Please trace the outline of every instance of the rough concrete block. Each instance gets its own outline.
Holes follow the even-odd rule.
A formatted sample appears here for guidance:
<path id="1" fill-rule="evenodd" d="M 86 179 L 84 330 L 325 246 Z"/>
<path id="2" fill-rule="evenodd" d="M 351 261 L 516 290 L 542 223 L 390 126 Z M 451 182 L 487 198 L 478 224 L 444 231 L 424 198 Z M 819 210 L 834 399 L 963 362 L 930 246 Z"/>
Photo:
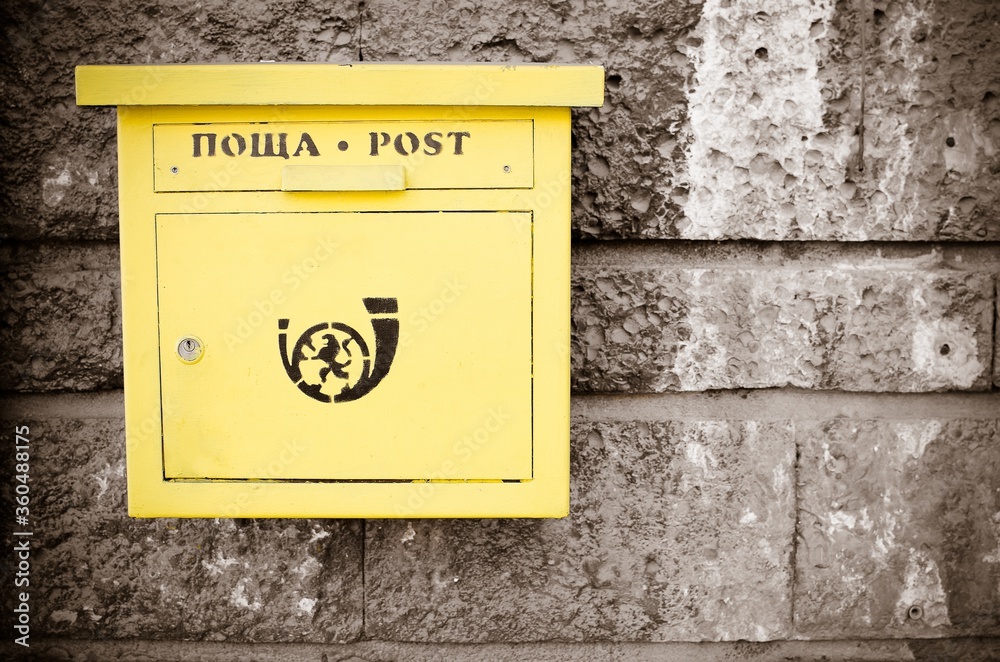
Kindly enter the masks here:
<path id="1" fill-rule="evenodd" d="M 573 386 L 578 391 L 663 392 L 739 388 L 795 387 L 863 391 L 983 390 L 990 387 L 994 298 L 992 275 L 975 273 L 871 270 L 735 270 L 721 269 L 635 270 L 576 270 L 573 279 L 571 355 Z"/>
<path id="2" fill-rule="evenodd" d="M 1000 420 L 965 420 L 857 421 L 840 420 L 797 425 L 796 436 L 799 447 L 799 543 L 796 554 L 795 622 L 797 634 L 812 638 L 938 637 L 1000 634 Z"/>
<path id="3" fill-rule="evenodd" d="M 540 62 L 601 64 L 607 69 L 606 102 L 602 108 L 574 111 L 573 195 L 575 228 L 579 236 L 674 236 L 673 219 L 682 213 L 667 184 L 685 164 L 684 141 L 679 135 L 686 120 L 685 77 L 689 71 L 688 58 L 677 50 L 700 15 L 700 6 L 686 2 L 608 2 L 598 12 L 582 3 L 564 2 L 539 3 L 522 0 L 494 4 L 486 11 L 476 7 L 425 0 L 409 0 L 405 7 L 405 21 L 398 20 L 400 4 L 391 0 L 370 0 L 366 5 L 364 53 L 374 61 Z M 410 31 L 410 25 L 420 25 L 420 31 Z"/>
<path id="4" fill-rule="evenodd" d="M 573 425 L 571 515 L 563 520 L 441 520 L 368 522 L 366 542 L 366 637 L 397 641 L 474 641 L 602 640 L 628 641 L 780 639 L 789 635 L 790 556 L 794 522 L 792 472 L 794 457 L 791 427 L 784 423 L 710 421 L 686 423 L 582 423 Z"/>
<path id="5" fill-rule="evenodd" d="M 699 22 L 681 49 L 690 59 L 693 70 L 688 91 L 688 121 L 681 135 L 687 151 L 686 168 L 671 183 L 685 215 L 675 223 L 679 236 L 694 239 L 748 238 L 870 240 L 997 239 L 1000 235 L 1000 211 L 994 179 L 1000 160 L 1000 52 L 991 42 L 1000 10 L 993 2 L 825 2 L 772 0 L 752 3 L 706 2 Z"/>
<path id="6" fill-rule="evenodd" d="M 295 641 L 336 642 L 357 639 L 362 627 L 361 524 L 331 520 L 131 519 L 127 516 L 123 420 L 87 420 L 5 421 L 5 440 L 15 424 L 29 425 L 31 452 L 31 581 L 32 637 L 191 639 L 215 641 Z M 6 453 L 5 475 L 13 475 L 13 453 Z M 14 483 L 7 481 L 2 490 L 8 505 Z"/>
<path id="7" fill-rule="evenodd" d="M 0 389 L 23 391 L 82 390 L 120 388 L 122 384 L 122 352 L 117 251 L 109 245 L 51 245 L 47 246 L 7 245 L 0 249 L 0 261 L 4 263 L 3 294 L 0 298 L 0 343 L 5 349 L 0 358 Z"/>
<path id="8" fill-rule="evenodd" d="M 117 235 L 115 110 L 108 108 L 79 108 L 75 106 L 74 67 L 79 64 L 134 63 L 146 64 L 280 61 L 347 62 L 355 59 L 359 2 L 346 0 L 319 5 L 308 0 L 270 0 L 251 11 L 221 0 L 165 5 L 154 0 L 98 2 L 78 0 L 55 3 L 5 3 L 1 13 L 10 38 L 0 45 L 2 60 L 18 64 L 0 71 L 0 83 L 7 119 L 0 128 L 0 146 L 6 157 L 0 162 L 2 201 L 0 208 L 0 237 L 24 239 L 49 238 L 106 239 Z M 147 92 L 142 86 L 131 94 L 138 100 Z"/>
<path id="9" fill-rule="evenodd" d="M 656 63 L 608 67 L 608 102 L 603 109 L 582 111 L 576 116 L 575 213 L 577 236 L 708 239 L 863 240 L 997 239 L 1000 235 L 1000 207 L 993 182 L 1000 160 L 1000 53 L 990 41 L 1000 10 L 992 3 L 951 2 L 881 3 L 874 7 L 856 0 L 844 3 L 775 0 L 754 3 L 706 2 L 688 31 L 659 30 L 666 44 L 634 27 L 617 45 L 656 53 Z"/>

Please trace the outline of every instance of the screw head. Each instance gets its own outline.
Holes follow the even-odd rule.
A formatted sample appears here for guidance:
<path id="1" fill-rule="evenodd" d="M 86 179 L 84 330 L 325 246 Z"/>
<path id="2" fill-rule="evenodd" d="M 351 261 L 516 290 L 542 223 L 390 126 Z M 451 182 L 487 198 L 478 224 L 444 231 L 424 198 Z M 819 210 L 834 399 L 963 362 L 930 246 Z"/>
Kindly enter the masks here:
<path id="1" fill-rule="evenodd" d="M 911 605 L 907 611 L 907 615 L 909 619 L 914 620 L 920 620 L 923 615 L 923 610 L 921 606 L 917 605 Z"/>
<path id="2" fill-rule="evenodd" d="M 176 166 L 174 166 L 170 168 L 171 172 L 171 173 L 176 174 L 179 172 L 179 168 Z"/>
<path id="3" fill-rule="evenodd" d="M 178 342 L 176 350 L 179 359 L 184 363 L 191 364 L 198 362 L 202 357 L 204 353 L 204 347 L 200 340 L 193 336 L 188 336 L 183 338 Z"/>

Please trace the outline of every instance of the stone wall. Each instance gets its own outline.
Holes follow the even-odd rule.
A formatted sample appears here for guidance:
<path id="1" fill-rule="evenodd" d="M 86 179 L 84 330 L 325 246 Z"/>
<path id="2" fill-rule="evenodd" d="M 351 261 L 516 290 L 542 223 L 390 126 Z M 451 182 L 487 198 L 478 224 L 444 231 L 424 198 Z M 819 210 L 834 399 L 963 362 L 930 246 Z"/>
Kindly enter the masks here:
<path id="1" fill-rule="evenodd" d="M 32 652 L 41 659 L 581 660 L 1000 659 L 1000 345 L 997 341 L 997 284 L 1000 266 L 1000 7 L 990 0 L 682 0 L 591 3 L 578 0 L 490 3 L 429 1 L 16 1 L 1 6 L 0 100 L 2 311 L 0 369 L 5 441 L 16 425 L 30 425 L 33 448 Z M 350 62 L 367 61 L 594 63 L 607 68 L 606 104 L 573 113 L 572 510 L 563 520 L 132 520 L 126 516 L 114 111 L 75 106 L 73 68 L 77 64 L 260 61 Z M 14 598 L 8 558 L 4 592 L 8 627 Z M 13 482 L 3 481 L 5 519 L 11 521 Z M 11 452 L 4 454 L 5 477 L 14 473 Z"/>

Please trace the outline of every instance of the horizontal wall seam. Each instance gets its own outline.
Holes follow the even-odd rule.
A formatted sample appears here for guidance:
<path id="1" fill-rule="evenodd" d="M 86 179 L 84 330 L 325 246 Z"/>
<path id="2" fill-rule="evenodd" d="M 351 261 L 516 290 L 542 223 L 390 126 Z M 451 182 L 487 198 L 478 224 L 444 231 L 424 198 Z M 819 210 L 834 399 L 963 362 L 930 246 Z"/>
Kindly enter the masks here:
<path id="1" fill-rule="evenodd" d="M 574 243 L 572 253 L 573 267 L 586 269 L 603 268 L 624 268 L 633 269 L 656 268 L 751 269 L 824 269 L 947 270 L 1000 272 L 1000 243 L 961 243 L 951 244 L 912 242 L 877 242 L 852 244 L 837 242 L 673 241 L 667 240 L 627 241 Z"/>
<path id="2" fill-rule="evenodd" d="M 573 422 L 646 420 L 651 421 L 721 420 L 798 421 L 844 418 L 854 420 L 977 419 L 991 420 L 1000 419 L 1000 393 L 990 392 L 982 393 L 884 393 L 806 390 L 789 388 L 783 389 L 741 390 L 679 393 L 609 395 L 605 394 L 573 395 L 571 417 Z"/>
<path id="3" fill-rule="evenodd" d="M 678 392 L 651 394 L 580 394 L 572 396 L 571 418 L 573 422 L 646 420 L 651 421 L 717 420 L 822 420 L 840 418 L 862 420 L 965 419 L 1000 420 L 1000 392 L 883 393 L 832 391 L 816 391 L 788 388 L 778 389 Z M 121 419 L 124 415 L 123 391 L 116 390 L 88 393 L 0 393 L 0 409 L 4 418 L 26 420 L 71 419 Z"/>

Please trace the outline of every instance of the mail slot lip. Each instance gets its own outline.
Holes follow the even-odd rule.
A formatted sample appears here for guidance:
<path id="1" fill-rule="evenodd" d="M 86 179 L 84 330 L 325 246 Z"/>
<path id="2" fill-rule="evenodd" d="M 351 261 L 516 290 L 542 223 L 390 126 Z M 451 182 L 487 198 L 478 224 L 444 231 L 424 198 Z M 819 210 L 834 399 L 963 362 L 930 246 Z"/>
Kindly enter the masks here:
<path id="1" fill-rule="evenodd" d="M 285 165 L 344 166 L 403 165 L 407 190 L 488 189 L 531 189 L 534 185 L 534 118 L 493 119 L 489 118 L 459 119 L 433 117 L 414 119 L 331 119 L 195 122 L 153 122 L 153 188 L 156 193 L 264 191 L 282 191 L 282 171 Z"/>

